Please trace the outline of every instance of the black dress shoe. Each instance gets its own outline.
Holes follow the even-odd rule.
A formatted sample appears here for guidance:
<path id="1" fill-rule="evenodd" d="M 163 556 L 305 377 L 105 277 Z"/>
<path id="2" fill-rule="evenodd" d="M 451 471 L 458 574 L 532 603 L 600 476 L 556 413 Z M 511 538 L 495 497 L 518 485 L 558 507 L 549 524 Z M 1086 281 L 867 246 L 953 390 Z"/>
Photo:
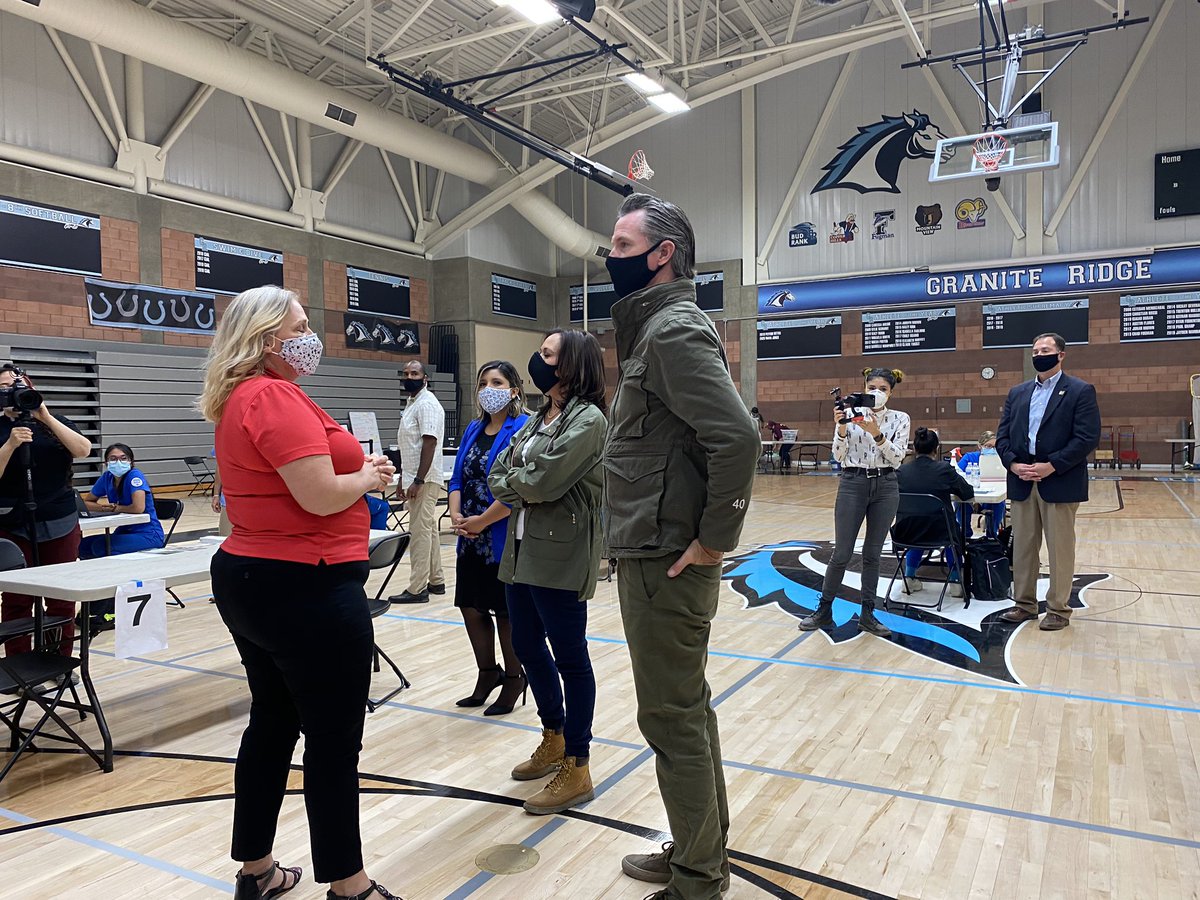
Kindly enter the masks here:
<path id="1" fill-rule="evenodd" d="M 1061 630 L 1069 626 L 1069 618 L 1052 612 L 1047 614 L 1039 625 L 1039 629 L 1045 631 L 1054 631 Z"/>
<path id="2" fill-rule="evenodd" d="M 389 601 L 394 604 L 420 604 L 429 602 L 429 594 L 428 590 L 415 593 L 406 590 L 399 594 L 389 597 Z"/>
<path id="3" fill-rule="evenodd" d="M 427 588 L 429 594 L 438 595 L 444 595 L 446 592 L 446 586 L 444 583 L 440 584 L 436 584 L 430 583 Z"/>

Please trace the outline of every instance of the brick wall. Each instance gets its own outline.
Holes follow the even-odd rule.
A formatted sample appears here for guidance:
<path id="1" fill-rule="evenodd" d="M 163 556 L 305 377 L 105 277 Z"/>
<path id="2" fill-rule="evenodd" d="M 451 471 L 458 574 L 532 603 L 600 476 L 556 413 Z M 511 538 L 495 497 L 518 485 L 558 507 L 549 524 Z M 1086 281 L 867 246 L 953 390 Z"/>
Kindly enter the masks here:
<path id="1" fill-rule="evenodd" d="M 385 351 L 373 351 L 347 348 L 343 313 L 347 311 L 348 305 L 345 264 L 326 260 L 323 264 L 324 301 L 326 312 L 326 334 L 322 336 L 327 355 L 340 358 L 395 362 L 398 370 L 405 361 L 415 358 L 427 362 L 429 351 L 430 305 L 428 280 L 410 277 L 410 314 L 418 329 L 420 345 L 420 352 L 416 354 L 398 354 Z"/>
<path id="2" fill-rule="evenodd" d="M 765 416 L 796 428 L 801 438 L 827 440 L 833 428 L 830 389 L 840 385 L 844 391 L 860 388 L 863 367 L 885 365 L 902 369 L 907 374 L 891 405 L 910 414 L 914 426 L 937 426 L 943 437 L 955 440 L 973 439 L 982 429 L 995 430 L 1008 390 L 1023 380 L 1027 348 L 987 349 L 982 348 L 982 311 L 980 303 L 957 304 L 957 352 L 862 355 L 861 312 L 843 311 L 843 356 L 839 359 L 761 361 L 758 365 L 758 404 Z M 1187 392 L 1187 375 L 1200 369 L 1200 346 L 1190 341 L 1121 344 L 1119 340 L 1119 293 L 1102 293 L 1090 297 L 1089 344 L 1068 348 L 1064 370 L 1096 386 L 1104 426 L 1132 426 L 1143 463 L 1167 463 L 1170 453 L 1162 439 L 1179 436 L 1179 421 L 1190 418 L 1190 399 Z M 955 399 L 970 399 L 970 414 L 955 413 Z M 990 382 L 982 379 L 980 371 L 987 364 L 998 372 Z"/>

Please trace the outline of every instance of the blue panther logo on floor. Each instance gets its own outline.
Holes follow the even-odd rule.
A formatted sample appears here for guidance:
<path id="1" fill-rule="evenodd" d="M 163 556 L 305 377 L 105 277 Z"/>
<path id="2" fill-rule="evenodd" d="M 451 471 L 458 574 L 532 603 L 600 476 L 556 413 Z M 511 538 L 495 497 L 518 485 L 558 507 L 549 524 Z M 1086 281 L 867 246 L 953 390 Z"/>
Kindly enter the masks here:
<path id="1" fill-rule="evenodd" d="M 877 610 L 876 615 L 894 633 L 888 640 L 908 651 L 951 666 L 1005 682 L 1023 684 L 1011 670 L 1008 657 L 1009 640 L 1020 626 L 1000 621 L 998 615 L 1014 605 L 1011 601 L 973 601 L 965 610 L 959 601 L 948 598 L 942 611 L 892 605 L 892 611 Z M 747 608 L 758 608 L 774 604 L 799 620 L 816 609 L 822 586 L 824 565 L 833 551 L 831 542 L 792 541 L 768 545 L 726 561 L 722 578 L 746 599 Z M 856 575 L 860 560 L 856 553 L 833 608 L 834 626 L 823 630 L 830 642 L 841 643 L 860 636 L 856 621 L 861 607 Z M 1076 574 L 1070 604 L 1074 608 L 1087 608 L 1081 594 L 1090 586 L 1110 576 Z M 887 591 L 891 573 L 887 563 L 894 558 L 885 550 L 879 590 Z M 1039 602 L 1040 611 L 1045 611 L 1045 600 Z M 934 595 L 919 598 L 929 603 Z"/>

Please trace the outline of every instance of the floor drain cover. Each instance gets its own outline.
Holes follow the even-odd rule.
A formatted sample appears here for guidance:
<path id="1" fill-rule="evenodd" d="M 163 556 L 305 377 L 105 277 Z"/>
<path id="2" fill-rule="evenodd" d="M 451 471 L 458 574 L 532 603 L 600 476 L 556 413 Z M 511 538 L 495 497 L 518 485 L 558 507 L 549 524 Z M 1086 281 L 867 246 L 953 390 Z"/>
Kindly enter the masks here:
<path id="1" fill-rule="evenodd" d="M 503 844 L 493 846 L 479 853 L 475 859 L 475 863 L 480 870 L 496 874 L 512 874 L 528 870 L 538 863 L 540 855 L 535 849 L 519 844 Z"/>

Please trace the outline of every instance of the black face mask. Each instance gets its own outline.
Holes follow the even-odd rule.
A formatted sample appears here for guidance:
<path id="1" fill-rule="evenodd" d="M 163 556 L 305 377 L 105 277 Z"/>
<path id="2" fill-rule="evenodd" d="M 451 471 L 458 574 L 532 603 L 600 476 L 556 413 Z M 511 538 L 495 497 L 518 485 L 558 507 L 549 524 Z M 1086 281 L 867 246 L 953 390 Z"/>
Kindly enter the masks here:
<path id="1" fill-rule="evenodd" d="M 532 381 L 542 394 L 546 394 L 559 383 L 556 367 L 551 366 L 544 360 L 539 352 L 535 352 L 530 358 L 528 366 L 528 372 Z"/>
<path id="2" fill-rule="evenodd" d="M 1057 354 L 1049 355 L 1036 355 L 1032 357 L 1033 365 L 1036 370 L 1040 373 L 1044 373 L 1049 371 L 1056 367 L 1059 363 L 1059 358 Z"/>
<path id="3" fill-rule="evenodd" d="M 658 270 L 650 270 L 647 265 L 649 255 L 659 247 L 662 240 L 640 255 L 617 258 L 610 256 L 606 258 L 606 267 L 612 279 L 615 293 L 621 298 L 645 288 L 656 275 Z"/>
<path id="4" fill-rule="evenodd" d="M 403 389 L 410 394 L 417 394 L 425 385 L 424 379 L 404 378 L 402 382 Z"/>

